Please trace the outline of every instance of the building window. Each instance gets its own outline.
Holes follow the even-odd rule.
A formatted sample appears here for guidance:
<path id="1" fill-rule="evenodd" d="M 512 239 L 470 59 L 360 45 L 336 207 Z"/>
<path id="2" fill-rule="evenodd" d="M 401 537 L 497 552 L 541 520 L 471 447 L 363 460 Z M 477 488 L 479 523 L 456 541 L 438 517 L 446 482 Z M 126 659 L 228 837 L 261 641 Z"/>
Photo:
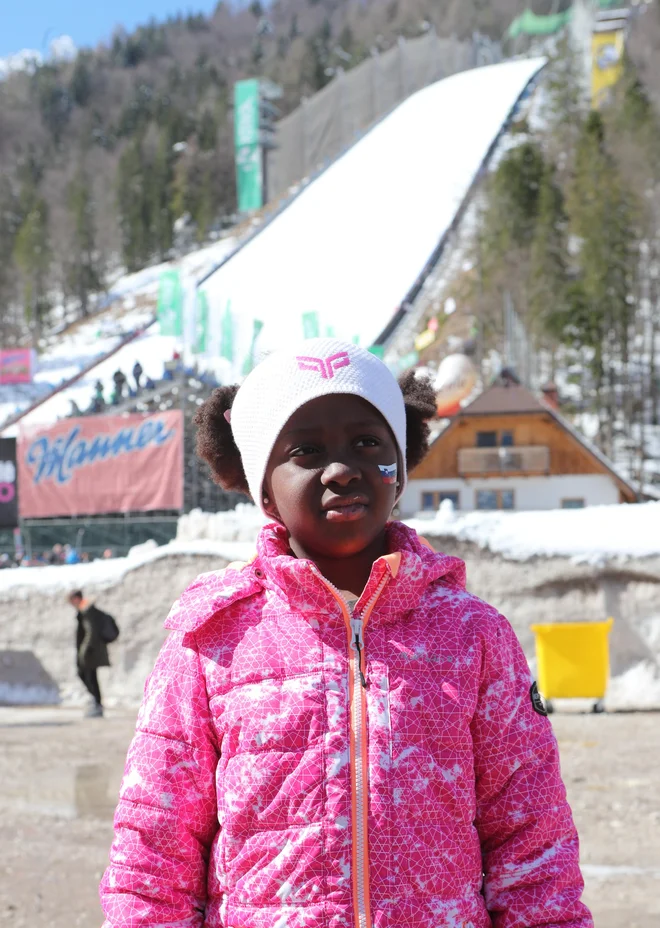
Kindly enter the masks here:
<path id="1" fill-rule="evenodd" d="M 422 496 L 422 503 L 421 507 L 422 511 L 435 511 L 437 507 L 435 500 L 436 494 L 432 492 L 423 492 L 421 496 Z"/>
<path id="2" fill-rule="evenodd" d="M 500 437 L 500 447 L 514 447 L 514 435 L 513 431 L 506 430 L 508 431 L 502 431 Z"/>
<path id="3" fill-rule="evenodd" d="M 561 500 L 561 509 L 580 509 L 585 507 L 585 502 L 584 498 L 566 498 Z"/>
<path id="4" fill-rule="evenodd" d="M 455 509 L 459 509 L 460 495 L 458 491 L 440 491 L 436 492 L 423 492 L 421 495 L 421 504 L 422 511 L 436 511 L 440 506 L 443 501 L 448 499 L 452 502 Z"/>
<path id="5" fill-rule="evenodd" d="M 487 432 L 481 431 L 477 433 L 477 448 L 493 448 L 497 447 L 497 431 L 489 431 Z"/>
<path id="6" fill-rule="evenodd" d="M 515 496 L 513 490 L 476 490 L 475 497 L 476 509 L 484 511 L 493 510 L 514 510 L 515 506 Z"/>
<path id="7" fill-rule="evenodd" d="M 514 501 L 514 490 L 504 490 L 500 492 L 500 508 L 504 510 L 512 510 L 515 508 Z"/>

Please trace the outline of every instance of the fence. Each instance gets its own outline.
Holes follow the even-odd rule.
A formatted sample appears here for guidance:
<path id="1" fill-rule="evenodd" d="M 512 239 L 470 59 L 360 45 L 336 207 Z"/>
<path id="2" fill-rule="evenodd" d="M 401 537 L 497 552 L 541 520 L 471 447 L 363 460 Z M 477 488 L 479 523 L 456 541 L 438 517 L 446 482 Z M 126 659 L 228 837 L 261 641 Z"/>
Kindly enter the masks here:
<path id="1" fill-rule="evenodd" d="M 431 31 L 424 36 L 408 40 L 401 38 L 395 47 L 381 54 L 375 54 L 348 72 L 340 71 L 329 84 L 277 124 L 275 149 L 268 154 L 269 201 L 283 197 L 291 187 L 334 159 L 358 140 L 372 126 L 413 93 L 440 79 L 477 66 L 498 62 L 502 59 L 501 45 L 477 34 L 469 41 L 441 37 Z"/>

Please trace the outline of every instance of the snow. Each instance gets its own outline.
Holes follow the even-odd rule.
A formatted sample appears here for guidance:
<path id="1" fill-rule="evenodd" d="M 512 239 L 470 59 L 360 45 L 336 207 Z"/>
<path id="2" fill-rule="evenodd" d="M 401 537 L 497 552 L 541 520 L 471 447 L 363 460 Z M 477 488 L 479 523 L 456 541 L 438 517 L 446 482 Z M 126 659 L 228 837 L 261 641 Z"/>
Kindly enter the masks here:
<path id="1" fill-rule="evenodd" d="M 202 540 L 225 542 L 252 542 L 253 545 L 259 531 L 266 521 L 261 511 L 251 503 L 240 504 L 233 510 L 214 513 L 205 513 L 197 508 L 179 518 L 177 528 L 177 542 L 192 542 Z"/>
<path id="2" fill-rule="evenodd" d="M 583 509 L 516 512 L 455 512 L 447 500 L 432 519 L 413 519 L 406 522 L 422 535 L 450 537 L 475 543 L 480 547 L 514 560 L 526 560 L 533 557 L 567 557 L 581 561 L 595 563 L 606 558 L 647 557 L 660 555 L 660 503 L 587 507 Z"/>
<path id="3" fill-rule="evenodd" d="M 183 275 L 194 278 L 201 277 L 225 258 L 237 245 L 233 238 L 225 238 L 186 256 L 174 264 L 166 263 L 149 267 L 133 274 L 120 276 L 111 286 L 101 305 L 109 307 L 63 334 L 51 337 L 49 346 L 39 355 L 37 372 L 33 384 L 22 386 L 0 386 L 0 424 L 15 414 L 27 408 L 40 397 L 48 396 L 62 384 L 90 366 L 97 358 L 100 362 L 68 389 L 56 394 L 23 418 L 22 424 L 51 423 L 71 413 L 71 401 L 75 401 L 83 412 L 89 407 L 93 395 L 95 382 L 99 379 L 104 383 L 106 400 L 110 398 L 113 374 L 119 366 L 129 378 L 135 361 L 139 358 L 145 376 L 158 380 L 162 377 L 164 362 L 170 360 L 177 345 L 177 338 L 160 335 L 158 324 L 152 325 L 135 340 L 105 360 L 101 360 L 115 350 L 126 336 L 142 329 L 154 320 L 160 276 L 167 269 L 178 267 Z M 6 436 L 17 435 L 18 427 L 10 427 L 1 433 Z"/>
<path id="4" fill-rule="evenodd" d="M 175 541 L 159 547 L 153 541 L 134 547 L 125 558 L 102 559 L 85 564 L 6 569 L 0 572 L 0 595 L 8 594 L 17 598 L 36 590 L 41 593 L 67 593 L 73 590 L 92 586 L 109 587 L 119 582 L 127 573 L 159 559 L 175 556 L 216 556 L 230 562 L 247 560 L 254 555 L 254 544 L 245 542 Z"/>
<path id="5" fill-rule="evenodd" d="M 225 376 L 237 378 L 250 348 L 255 319 L 264 323 L 257 351 L 269 351 L 296 336 L 303 337 L 302 316 L 316 312 L 321 335 L 331 330 L 338 336 L 370 346 L 390 321 L 455 216 L 490 147 L 516 101 L 543 64 L 543 60 L 520 60 L 464 72 L 433 84 L 409 98 L 299 194 L 293 202 L 204 284 L 212 315 L 210 355 L 220 355 L 221 320 L 229 303 L 234 321 L 234 362 L 227 362 Z"/>

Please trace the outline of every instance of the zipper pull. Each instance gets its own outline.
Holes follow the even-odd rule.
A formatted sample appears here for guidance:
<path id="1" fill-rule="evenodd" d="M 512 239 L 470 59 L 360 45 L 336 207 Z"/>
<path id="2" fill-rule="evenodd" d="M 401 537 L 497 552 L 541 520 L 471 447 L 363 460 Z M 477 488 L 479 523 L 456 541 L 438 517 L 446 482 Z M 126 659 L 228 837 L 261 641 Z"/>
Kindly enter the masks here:
<path id="1" fill-rule="evenodd" d="M 367 688 L 367 682 L 362 667 L 362 651 L 364 646 L 363 631 L 363 623 L 361 618 L 351 618 L 350 624 L 351 624 L 352 639 L 351 646 L 357 652 L 358 660 L 358 666 L 362 688 Z"/>

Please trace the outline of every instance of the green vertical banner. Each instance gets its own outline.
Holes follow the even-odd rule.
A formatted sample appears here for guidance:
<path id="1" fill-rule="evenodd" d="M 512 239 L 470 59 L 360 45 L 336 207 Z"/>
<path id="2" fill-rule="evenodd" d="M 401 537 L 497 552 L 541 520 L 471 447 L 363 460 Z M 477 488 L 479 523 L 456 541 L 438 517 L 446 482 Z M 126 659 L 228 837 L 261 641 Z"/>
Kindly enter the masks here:
<path id="1" fill-rule="evenodd" d="M 263 205 L 262 151 L 260 143 L 260 93 L 259 82 L 256 78 L 237 82 L 234 87 L 234 129 L 238 212 L 249 212 L 260 209 Z"/>
<path id="2" fill-rule="evenodd" d="M 231 301 L 228 301 L 225 308 L 221 323 L 220 352 L 220 356 L 231 362 L 234 360 L 234 337 L 233 318 L 231 308 Z"/>
<path id="3" fill-rule="evenodd" d="M 243 367 L 243 374 L 246 375 L 250 373 L 254 366 L 254 358 L 257 339 L 263 327 L 264 323 L 256 318 L 253 323 L 253 334 L 249 352 L 245 360 Z"/>
<path id="4" fill-rule="evenodd" d="M 196 299 L 195 326 L 195 339 L 192 351 L 196 354 L 205 354 L 208 349 L 209 323 L 209 307 L 207 295 L 205 291 L 201 290 L 197 292 Z"/>
<path id="5" fill-rule="evenodd" d="M 319 337 L 320 333 L 320 328 L 318 316 L 316 312 L 309 312 L 302 315 L 304 339 L 306 339 Z"/>
<path id="6" fill-rule="evenodd" d="M 183 337 L 183 289 L 179 270 L 170 270 L 162 273 L 160 279 L 157 312 L 161 335 Z"/>

